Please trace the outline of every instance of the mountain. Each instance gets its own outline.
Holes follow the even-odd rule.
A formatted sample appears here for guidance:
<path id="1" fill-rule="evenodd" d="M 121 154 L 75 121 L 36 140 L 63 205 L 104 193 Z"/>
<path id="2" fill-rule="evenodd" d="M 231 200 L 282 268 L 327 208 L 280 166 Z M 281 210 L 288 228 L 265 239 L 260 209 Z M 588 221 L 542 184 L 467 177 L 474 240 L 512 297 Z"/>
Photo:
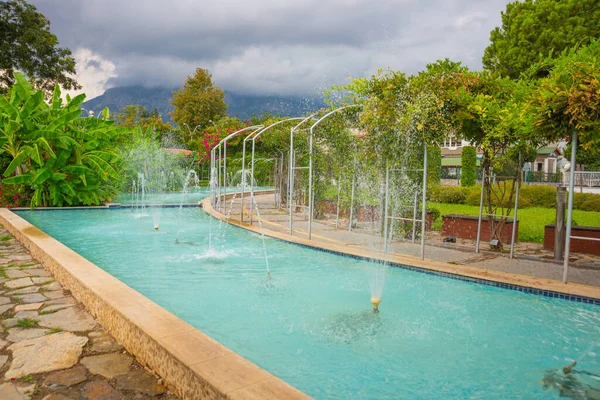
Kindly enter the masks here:
<path id="1" fill-rule="evenodd" d="M 228 112 L 230 116 L 235 116 L 242 120 L 248 119 L 252 116 L 259 116 L 265 113 L 284 116 L 301 116 L 325 106 L 321 98 L 307 98 L 292 96 L 266 95 L 245 95 L 225 90 L 225 100 L 229 107 Z M 112 113 L 116 113 L 123 107 L 136 104 L 144 106 L 151 111 L 156 108 L 164 121 L 170 121 L 169 111 L 173 109 L 169 102 L 174 88 L 149 88 L 141 86 L 132 86 L 128 87 L 119 87 L 107 89 L 104 94 L 83 103 L 82 107 L 87 110 L 91 110 L 97 114 L 107 106 Z"/>

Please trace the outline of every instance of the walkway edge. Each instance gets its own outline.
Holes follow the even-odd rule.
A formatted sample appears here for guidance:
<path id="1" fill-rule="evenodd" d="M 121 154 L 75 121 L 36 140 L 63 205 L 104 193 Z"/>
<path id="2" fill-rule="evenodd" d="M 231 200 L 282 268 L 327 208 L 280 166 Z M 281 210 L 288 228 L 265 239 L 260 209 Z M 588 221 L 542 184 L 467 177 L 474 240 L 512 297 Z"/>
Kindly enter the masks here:
<path id="1" fill-rule="evenodd" d="M 257 366 L 164 309 L 103 270 L 66 246 L 48 235 L 8 209 L 0 208 L 0 223 L 20 242 L 28 249 L 33 257 L 42 263 L 63 286 L 68 289 L 77 300 L 81 302 L 103 327 L 143 364 L 147 366 L 159 375 L 170 390 L 182 399 L 306 399 L 308 396 Z"/>
<path id="2" fill-rule="evenodd" d="M 544 296 L 562 298 L 589 303 L 600 304 L 600 287 L 575 283 L 564 284 L 560 281 L 480 268 L 461 265 L 456 265 L 428 259 L 422 260 L 416 257 L 392 255 L 367 251 L 361 249 L 314 240 L 307 239 L 271 230 L 263 227 L 263 234 L 267 236 L 303 246 L 363 259 L 374 259 L 438 274 L 467 279 L 471 281 L 489 284 L 495 283 L 499 286 L 529 292 L 528 288 Z M 209 198 L 202 200 L 202 207 L 205 212 L 214 217 L 235 226 L 260 234 L 260 227 L 232 219 L 228 219 L 220 212 L 212 209 Z"/>

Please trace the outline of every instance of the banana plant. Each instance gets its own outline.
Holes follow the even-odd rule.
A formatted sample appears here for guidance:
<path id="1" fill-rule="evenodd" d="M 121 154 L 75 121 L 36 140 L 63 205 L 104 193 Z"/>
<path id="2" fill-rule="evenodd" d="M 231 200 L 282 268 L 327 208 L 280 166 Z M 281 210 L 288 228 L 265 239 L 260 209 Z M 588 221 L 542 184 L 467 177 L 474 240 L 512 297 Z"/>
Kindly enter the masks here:
<path id="1" fill-rule="evenodd" d="M 115 196 L 119 181 L 122 160 L 115 148 L 121 137 L 127 133 L 127 129 L 116 127 L 113 121 L 108 120 L 108 109 L 103 110 L 103 118 L 81 117 L 81 105 L 85 98 L 84 94 L 73 97 L 66 95 L 66 102 L 62 101 L 60 89 L 56 85 L 52 98 L 47 104 L 44 100 L 44 93 L 33 89 L 21 73 L 15 73 L 15 83 L 7 97 L 0 97 L 0 146 L 2 151 L 10 154 L 12 161 L 3 173 L 2 184 L 20 184 L 29 186 L 33 192 L 31 206 L 97 205 Z"/>

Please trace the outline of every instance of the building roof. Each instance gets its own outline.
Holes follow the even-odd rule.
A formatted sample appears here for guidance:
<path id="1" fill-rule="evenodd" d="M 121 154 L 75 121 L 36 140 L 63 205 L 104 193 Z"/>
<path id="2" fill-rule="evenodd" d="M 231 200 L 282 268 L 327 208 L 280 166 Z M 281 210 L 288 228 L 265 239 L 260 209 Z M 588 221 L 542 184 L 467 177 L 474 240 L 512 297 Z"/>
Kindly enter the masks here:
<path id="1" fill-rule="evenodd" d="M 548 147 L 543 147 L 538 149 L 537 152 L 538 155 L 549 155 L 554 152 L 556 156 L 557 155 L 562 155 L 562 153 L 558 147 L 554 146 L 550 146 Z"/>

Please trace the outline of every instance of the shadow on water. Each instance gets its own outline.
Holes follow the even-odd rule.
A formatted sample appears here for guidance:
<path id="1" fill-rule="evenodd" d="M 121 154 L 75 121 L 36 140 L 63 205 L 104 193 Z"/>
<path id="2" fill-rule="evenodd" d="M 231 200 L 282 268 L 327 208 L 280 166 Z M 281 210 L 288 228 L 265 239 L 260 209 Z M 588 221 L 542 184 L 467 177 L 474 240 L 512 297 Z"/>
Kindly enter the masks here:
<path id="1" fill-rule="evenodd" d="M 340 313 L 332 315 L 325 323 L 323 329 L 324 334 L 327 339 L 335 342 L 346 343 L 351 343 L 367 339 L 372 339 L 384 331 L 384 324 L 379 314 L 370 310 L 357 313 Z"/>
<path id="2" fill-rule="evenodd" d="M 581 370 L 573 370 L 570 374 L 565 374 L 560 370 L 547 370 L 541 383 L 544 390 L 550 390 L 556 393 L 559 397 L 564 398 L 580 400 L 600 400 L 600 376 Z"/>

